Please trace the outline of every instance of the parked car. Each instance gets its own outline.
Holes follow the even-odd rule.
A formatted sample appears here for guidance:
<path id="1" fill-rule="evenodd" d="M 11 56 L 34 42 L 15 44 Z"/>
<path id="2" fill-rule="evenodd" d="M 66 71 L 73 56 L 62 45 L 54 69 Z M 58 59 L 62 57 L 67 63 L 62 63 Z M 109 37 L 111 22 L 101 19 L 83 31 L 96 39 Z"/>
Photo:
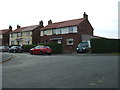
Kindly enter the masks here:
<path id="1" fill-rule="evenodd" d="M 84 53 L 89 52 L 91 47 L 90 42 L 91 41 L 81 41 L 83 42 L 79 43 L 78 47 L 76 49 L 77 53 L 82 53 L 83 52 Z"/>
<path id="2" fill-rule="evenodd" d="M 13 53 L 22 53 L 23 51 L 22 47 L 20 46 L 12 46 L 11 49 L 10 47 L 8 52 Z"/>
<path id="3" fill-rule="evenodd" d="M 39 45 L 35 47 L 31 49 L 30 48 L 30 52 L 31 56 L 33 54 L 46 54 L 51 55 L 52 53 L 52 49 L 48 46 L 41 46 Z"/>
<path id="4" fill-rule="evenodd" d="M 8 46 L 0 46 L 0 52 L 8 52 L 9 48 Z"/>

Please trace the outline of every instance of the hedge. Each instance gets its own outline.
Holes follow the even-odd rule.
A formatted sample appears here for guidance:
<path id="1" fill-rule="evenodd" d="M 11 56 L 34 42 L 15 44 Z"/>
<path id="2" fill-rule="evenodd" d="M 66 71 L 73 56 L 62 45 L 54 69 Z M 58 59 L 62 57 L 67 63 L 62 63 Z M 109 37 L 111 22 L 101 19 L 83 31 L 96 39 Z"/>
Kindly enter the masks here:
<path id="1" fill-rule="evenodd" d="M 120 39 L 91 39 L 91 52 L 94 53 L 109 53 L 116 52 L 120 52 Z"/>
<path id="2" fill-rule="evenodd" d="M 62 45 L 61 44 L 57 44 L 53 43 L 52 45 L 52 43 L 48 44 L 44 44 L 40 43 L 42 44 L 37 44 L 25 45 L 22 46 L 24 52 L 29 52 L 31 48 L 36 47 L 34 46 L 41 45 L 48 46 L 53 50 L 53 54 L 58 54 L 62 53 Z"/>

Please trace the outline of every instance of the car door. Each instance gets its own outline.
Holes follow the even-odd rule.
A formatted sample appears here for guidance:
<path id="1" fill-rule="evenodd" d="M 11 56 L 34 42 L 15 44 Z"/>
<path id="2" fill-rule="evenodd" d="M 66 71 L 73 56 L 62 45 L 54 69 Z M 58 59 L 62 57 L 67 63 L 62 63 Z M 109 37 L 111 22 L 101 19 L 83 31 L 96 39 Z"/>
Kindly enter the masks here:
<path id="1" fill-rule="evenodd" d="M 49 47 L 47 46 L 45 46 L 45 52 L 51 52 Z"/>
<path id="2" fill-rule="evenodd" d="M 35 48 L 33 51 L 34 54 L 39 54 L 39 48 Z"/>

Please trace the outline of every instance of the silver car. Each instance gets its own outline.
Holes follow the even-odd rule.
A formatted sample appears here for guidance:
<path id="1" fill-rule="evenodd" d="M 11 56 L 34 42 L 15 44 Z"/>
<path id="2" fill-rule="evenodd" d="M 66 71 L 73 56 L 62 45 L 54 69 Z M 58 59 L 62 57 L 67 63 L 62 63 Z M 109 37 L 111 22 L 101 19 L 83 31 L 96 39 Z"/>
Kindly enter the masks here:
<path id="1" fill-rule="evenodd" d="M 9 51 L 9 47 L 7 46 L 0 46 L 0 52 L 8 52 Z"/>

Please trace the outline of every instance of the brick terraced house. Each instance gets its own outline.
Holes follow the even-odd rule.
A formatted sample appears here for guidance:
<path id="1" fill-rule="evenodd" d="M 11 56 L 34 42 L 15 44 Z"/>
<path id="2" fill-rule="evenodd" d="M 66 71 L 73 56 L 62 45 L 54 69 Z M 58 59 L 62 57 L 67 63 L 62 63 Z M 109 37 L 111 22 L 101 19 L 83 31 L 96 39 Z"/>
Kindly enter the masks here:
<path id="1" fill-rule="evenodd" d="M 9 26 L 9 29 L 0 30 L 0 46 L 3 46 L 1 45 L 5 46 L 9 45 L 9 34 L 12 30 L 12 26 Z"/>
<path id="2" fill-rule="evenodd" d="M 10 45 L 23 45 L 34 44 L 38 44 L 39 42 L 39 35 L 40 37 L 39 33 L 40 33 L 39 29 L 43 27 L 43 21 L 42 21 L 38 24 L 40 25 L 34 25 L 25 27 L 21 27 L 18 25 L 17 24 L 17 29 L 16 29 L 10 33 Z"/>
<path id="3" fill-rule="evenodd" d="M 82 36 L 83 34 L 93 36 L 93 30 L 94 30 L 88 19 L 88 16 L 84 11 L 83 18 L 72 20 L 64 21 L 62 22 L 52 23 L 52 20 L 50 20 L 48 21 L 48 25 L 40 29 L 40 43 L 57 43 L 62 44 L 63 48 L 63 52 L 66 53 L 71 52 L 75 52 L 77 46 L 82 40 Z"/>

